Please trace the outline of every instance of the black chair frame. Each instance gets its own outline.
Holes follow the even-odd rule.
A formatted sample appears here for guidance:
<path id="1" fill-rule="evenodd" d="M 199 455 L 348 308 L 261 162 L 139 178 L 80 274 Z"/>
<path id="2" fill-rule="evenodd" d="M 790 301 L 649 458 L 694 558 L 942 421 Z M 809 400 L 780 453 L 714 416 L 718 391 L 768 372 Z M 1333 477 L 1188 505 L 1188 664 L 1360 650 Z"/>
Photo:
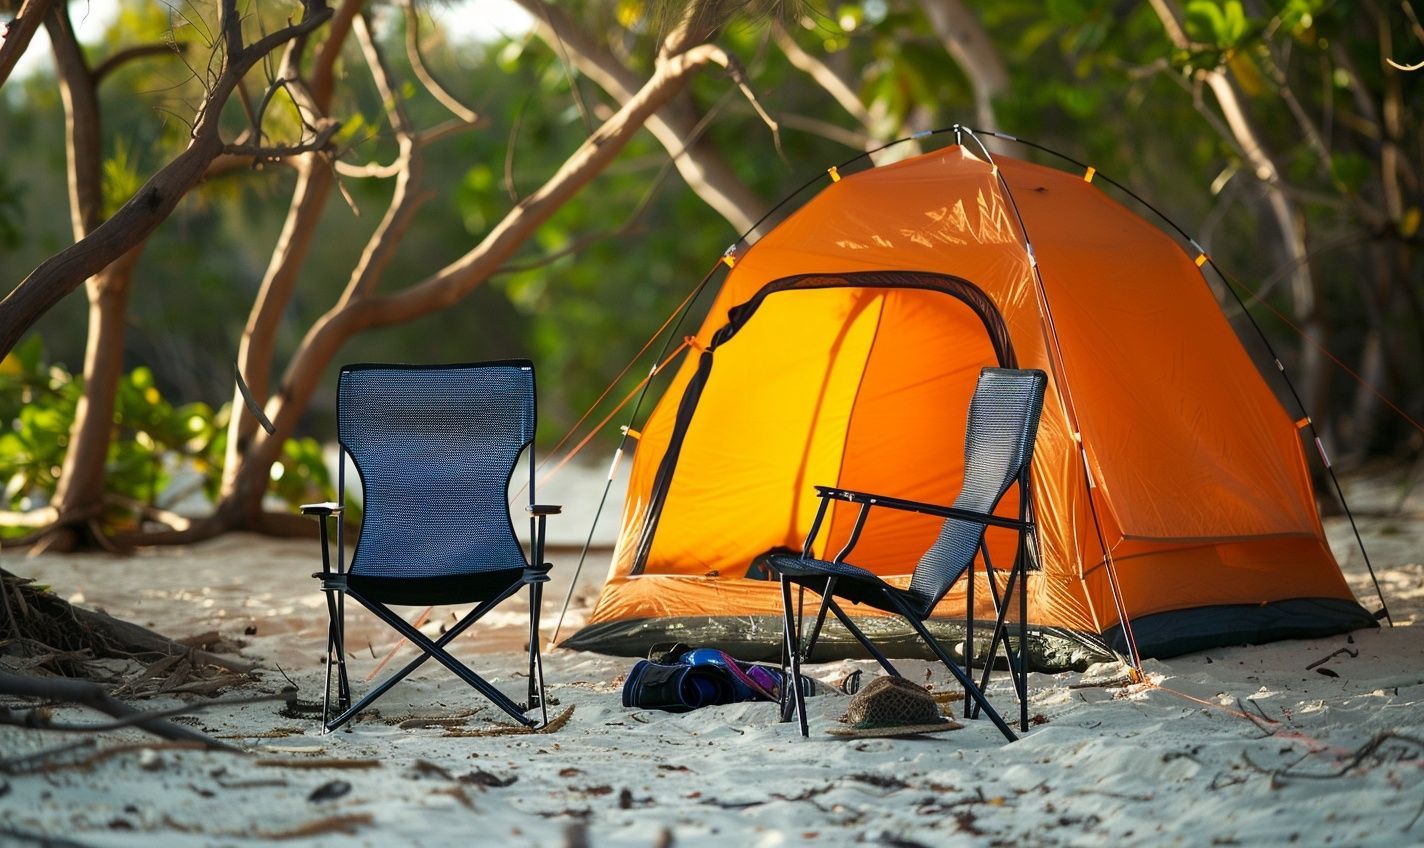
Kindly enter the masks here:
<path id="1" fill-rule="evenodd" d="M 561 506 L 534 504 L 535 464 L 532 439 L 519 448 L 529 465 L 530 552 L 522 572 L 505 587 L 478 601 L 475 607 L 434 641 L 383 603 L 370 597 L 349 583 L 345 551 L 345 503 L 303 504 L 301 512 L 319 519 L 322 570 L 311 575 L 321 581 L 329 617 L 322 721 L 325 732 L 335 731 L 432 658 L 524 726 L 535 727 L 548 724 L 539 631 L 543 584 L 549 580 L 550 564 L 544 561 L 547 517 L 561 513 Z M 527 702 L 520 705 L 450 654 L 446 647 L 498 605 L 528 586 L 530 596 Z M 350 597 L 417 647 L 422 653 L 375 685 L 360 700 L 353 703 L 346 663 L 345 636 L 345 598 Z M 338 492 L 345 499 L 345 445 L 338 469 Z M 334 565 L 330 550 L 333 518 L 337 551 Z M 332 715 L 332 675 L 336 683 L 336 715 Z M 542 720 L 532 719 L 523 714 L 538 708 Z"/>
<path id="2" fill-rule="evenodd" d="M 967 567 L 965 655 L 962 669 L 922 623 L 928 615 L 912 608 L 901 591 L 876 578 L 869 588 L 863 587 L 854 603 L 864 603 L 902 617 L 965 689 L 965 717 L 977 717 L 982 710 L 1010 742 L 1018 737 L 984 696 L 997 652 L 1002 644 L 1019 707 L 1021 731 L 1028 730 L 1027 651 L 1027 593 L 1022 589 L 1026 583 L 1029 539 L 1037 540 L 1031 505 L 1028 463 L 1024 464 L 1015 480 L 1020 492 L 1018 517 L 1013 518 L 834 487 L 815 486 L 820 503 L 802 548 L 801 558 L 808 558 L 831 502 L 841 500 L 861 505 L 847 541 L 831 562 L 840 566 L 858 543 L 872 507 L 881 507 L 1014 530 L 1018 539 L 1015 559 L 1001 593 L 986 542 L 981 538 L 979 547 L 996 612 L 992 637 L 980 681 L 973 681 L 974 639 L 974 562 Z M 889 674 L 903 676 L 835 601 L 838 579 L 867 583 L 864 577 L 798 576 L 780 574 L 784 614 L 784 657 L 793 685 L 783 694 L 782 721 L 790 721 L 794 710 L 803 736 L 809 735 L 800 678 L 800 663 L 810 657 L 829 611 Z M 800 648 L 804 616 L 804 591 L 809 588 L 822 598 L 806 647 Z M 1016 594 L 1019 608 L 1018 649 L 1013 651 L 1008 644 L 1007 615 Z M 800 586 L 800 595 L 793 614 L 791 584 Z"/>
<path id="3" fill-rule="evenodd" d="M 550 564 L 543 562 L 546 516 L 559 513 L 561 507 L 549 505 L 531 505 L 532 560 L 540 565 L 527 567 L 520 580 L 495 596 L 481 602 L 434 642 L 385 605 L 367 598 L 347 584 L 344 563 L 344 506 L 334 503 L 302 505 L 302 514 L 319 517 L 323 568 L 312 576 L 321 580 L 321 590 L 325 593 L 329 620 L 322 722 L 326 733 L 338 729 L 432 657 L 521 724 L 533 727 L 548 723 L 541 655 L 539 651 L 539 626 L 543 584 L 549 580 Z M 528 700 L 523 706 L 517 703 L 447 652 L 445 647 L 494 608 L 526 586 L 530 589 Z M 352 704 L 344 642 L 345 599 L 348 595 L 421 650 L 421 654 L 371 688 L 360 700 Z M 329 519 L 335 517 L 339 552 L 335 569 L 331 568 Z M 331 718 L 331 693 L 333 666 L 336 671 L 338 714 Z M 539 707 L 542 721 L 527 718 L 524 713 Z"/>

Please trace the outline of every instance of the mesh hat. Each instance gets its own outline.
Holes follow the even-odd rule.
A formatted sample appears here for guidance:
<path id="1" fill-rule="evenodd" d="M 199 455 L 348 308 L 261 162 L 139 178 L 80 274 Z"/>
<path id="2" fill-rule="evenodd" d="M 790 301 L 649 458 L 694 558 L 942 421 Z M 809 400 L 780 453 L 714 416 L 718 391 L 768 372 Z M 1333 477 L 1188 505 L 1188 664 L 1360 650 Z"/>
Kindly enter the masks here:
<path id="1" fill-rule="evenodd" d="M 846 726 L 829 728 L 830 735 L 846 737 L 872 737 L 905 736 L 959 729 L 961 725 L 943 715 L 937 702 L 928 690 L 901 677 L 881 676 L 870 682 L 851 699 L 847 712 L 840 720 Z"/>

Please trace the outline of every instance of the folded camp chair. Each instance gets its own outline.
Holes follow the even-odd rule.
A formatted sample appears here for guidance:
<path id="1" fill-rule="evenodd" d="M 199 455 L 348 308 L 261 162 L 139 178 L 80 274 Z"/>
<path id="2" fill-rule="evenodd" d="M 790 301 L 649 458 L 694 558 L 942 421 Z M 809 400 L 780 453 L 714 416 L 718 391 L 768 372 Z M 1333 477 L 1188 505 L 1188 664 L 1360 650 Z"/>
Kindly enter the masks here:
<path id="1" fill-rule="evenodd" d="M 546 517 L 561 512 L 557 506 L 535 504 L 533 441 L 536 415 L 533 365 L 526 360 L 441 366 L 347 365 L 340 372 L 337 401 L 339 442 L 361 476 L 364 512 L 350 569 L 344 563 L 343 506 L 345 499 L 344 461 L 338 474 L 342 502 L 304 505 L 301 512 L 320 519 L 323 570 L 318 573 L 330 616 L 323 724 L 328 732 L 341 726 L 430 658 L 434 659 L 526 727 L 538 724 L 523 713 L 540 707 L 546 722 L 538 628 L 542 589 L 551 565 L 543 561 Z M 458 635 L 526 585 L 530 589 L 528 702 L 520 706 L 445 650 Z M 421 649 L 421 655 L 382 681 L 353 706 L 345 665 L 344 600 L 348 595 Z M 434 642 L 386 606 L 475 604 L 472 611 Z M 508 484 L 524 449 L 528 449 L 531 556 L 528 560 L 514 532 L 508 499 Z M 337 563 L 331 568 L 328 527 L 331 516 L 336 519 Z M 332 666 L 336 671 L 339 714 L 330 719 Z"/>
<path id="2" fill-rule="evenodd" d="M 809 657 L 829 609 L 890 675 L 900 674 L 836 603 L 837 597 L 903 616 L 965 688 L 967 716 L 982 709 L 1010 742 L 1018 738 L 983 695 L 1000 642 L 1004 646 L 1019 703 L 1022 730 L 1028 729 L 1025 651 L 1027 541 L 1034 531 L 1029 486 L 1030 465 L 1046 384 L 1043 371 L 983 368 L 968 410 L 963 488 L 951 507 L 817 485 L 820 504 L 800 555 L 772 555 L 767 565 L 781 576 L 786 650 L 794 699 L 783 698 L 783 720 L 789 720 L 794 706 L 803 736 L 808 734 L 803 691 L 799 687 L 801 615 L 794 613 L 790 588 L 793 583 L 821 594 L 822 600 L 804 655 Z M 916 565 L 908 589 L 893 587 L 871 572 L 845 561 L 858 541 L 872 506 L 944 517 L 938 537 Z M 973 640 L 973 579 L 968 584 L 964 669 L 959 667 L 926 629 L 923 623 L 957 580 L 973 568 L 976 554 L 981 552 L 996 607 L 994 631 L 981 682 L 972 680 Z M 844 547 L 830 560 L 816 559 L 809 553 L 832 499 L 860 504 L 858 516 Z M 1019 533 L 1016 556 L 1001 595 L 984 537 L 987 526 L 1011 528 Z M 1005 630 L 1010 597 L 1017 590 L 1020 605 L 1018 651 L 1009 651 Z M 1015 482 L 1020 486 L 1018 518 L 1012 519 L 991 514 L 1004 495 Z"/>

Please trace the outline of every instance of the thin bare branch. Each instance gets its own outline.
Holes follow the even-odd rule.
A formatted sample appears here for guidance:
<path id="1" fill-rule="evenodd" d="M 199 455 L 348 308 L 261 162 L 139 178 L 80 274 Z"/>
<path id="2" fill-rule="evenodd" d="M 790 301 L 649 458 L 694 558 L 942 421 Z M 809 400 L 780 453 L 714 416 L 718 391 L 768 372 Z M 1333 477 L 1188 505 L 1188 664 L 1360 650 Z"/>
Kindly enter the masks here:
<path id="1" fill-rule="evenodd" d="M 13 696 L 44 699 L 48 701 L 81 704 L 116 718 L 139 717 L 134 723 L 140 728 L 166 739 L 200 743 L 215 748 L 229 748 L 226 744 L 186 727 L 143 715 L 132 707 L 111 697 L 97 684 L 77 680 L 32 678 L 0 671 L 0 693 Z"/>
<path id="2" fill-rule="evenodd" d="M 335 121 L 326 121 L 324 126 L 319 128 L 316 136 L 307 141 L 288 145 L 264 146 L 257 144 L 248 144 L 232 143 L 223 145 L 222 153 L 235 156 L 250 157 L 261 160 L 273 160 L 326 149 L 330 143 L 331 139 L 340 128 L 340 123 Z"/>
<path id="3" fill-rule="evenodd" d="M 273 33 L 226 59 L 224 69 L 197 112 L 190 145 L 151 177 L 119 210 L 73 245 L 54 254 L 33 270 L 0 303 L 0 356 L 9 352 L 30 325 L 82 282 L 143 241 L 165 220 L 187 192 L 202 180 L 210 163 L 224 151 L 218 117 L 242 77 L 266 52 L 323 24 L 332 14 L 322 0 L 307 0 L 302 20 Z M 233 8 L 233 0 L 225 0 L 225 8 Z"/>
<path id="4" fill-rule="evenodd" d="M 479 120 L 478 113 L 450 92 L 448 88 L 439 81 L 428 68 L 420 48 L 420 19 L 414 0 L 404 0 L 403 5 L 405 11 L 406 29 L 406 48 L 407 56 L 413 71 L 426 90 L 457 117 L 466 123 L 473 124 Z"/>
<path id="5" fill-rule="evenodd" d="M 757 211 L 765 205 L 763 200 L 747 188 L 714 146 L 705 140 L 697 140 L 698 115 L 686 97 L 675 97 L 648 119 L 645 125 L 675 160 L 679 172 L 690 188 L 739 233 L 754 225 Z M 540 38 L 552 45 L 561 44 L 580 71 L 621 103 L 628 103 L 643 82 L 623 61 L 584 32 L 560 9 L 543 0 L 517 0 L 534 18 Z M 664 52 L 677 52 L 677 45 L 671 42 L 664 47 Z M 675 37 L 686 38 L 685 32 Z"/>
<path id="6" fill-rule="evenodd" d="M 108 57 L 92 70 L 96 82 L 101 82 L 108 76 L 126 64 L 145 57 L 171 55 L 184 52 L 189 46 L 186 42 L 165 42 L 140 45 L 121 50 Z"/>
<path id="7" fill-rule="evenodd" d="M 413 135 L 413 128 L 403 102 L 391 80 L 391 74 L 378 45 L 372 36 L 367 16 L 363 13 L 353 19 L 353 30 L 356 36 L 386 114 L 388 122 L 398 136 L 407 137 Z"/>
<path id="8" fill-rule="evenodd" d="M 843 109 L 869 132 L 874 133 L 876 121 L 853 89 L 850 82 L 821 60 L 802 49 L 779 22 L 773 25 L 772 35 L 778 47 L 792 65 L 806 74 L 835 100 Z"/>
<path id="9" fill-rule="evenodd" d="M 19 59 L 29 47 L 33 36 L 48 14 L 55 0 L 23 0 L 15 17 L 7 26 L 3 39 L 0 39 L 0 86 L 4 85 Z"/>
<path id="10" fill-rule="evenodd" d="M 257 433 L 244 458 L 242 475 L 226 493 L 224 503 L 243 504 L 266 487 L 266 470 L 295 427 L 311 395 L 311 390 L 342 343 L 353 334 L 368 328 L 404 322 L 458 301 L 484 282 L 510 258 L 543 223 L 610 164 L 652 115 L 683 90 L 691 74 L 707 64 L 730 65 L 730 58 L 716 45 L 705 44 L 660 60 L 654 74 L 633 96 L 569 157 L 541 188 L 519 202 L 472 250 L 418 284 L 386 297 L 370 293 L 358 279 L 364 272 L 358 269 L 341 300 L 312 326 L 300 344 L 267 411 L 276 426 L 275 434 Z M 394 239 L 373 238 L 367 250 L 389 249 Z M 369 264 L 374 273 L 385 257 L 372 255 Z M 398 194 L 411 174 L 407 171 L 397 181 Z M 388 210 L 387 221 L 401 211 L 401 203 Z"/>
<path id="11" fill-rule="evenodd" d="M 338 160 L 335 164 L 336 172 L 342 176 L 361 179 L 388 179 L 397 175 L 404 165 L 399 159 L 389 164 L 371 163 L 359 165 Z"/>
<path id="12" fill-rule="evenodd" d="M 781 122 L 786 128 L 799 130 L 813 134 L 853 149 L 860 150 L 870 149 L 876 145 L 876 141 L 867 134 L 846 128 L 818 118 L 792 113 L 782 113 Z"/>

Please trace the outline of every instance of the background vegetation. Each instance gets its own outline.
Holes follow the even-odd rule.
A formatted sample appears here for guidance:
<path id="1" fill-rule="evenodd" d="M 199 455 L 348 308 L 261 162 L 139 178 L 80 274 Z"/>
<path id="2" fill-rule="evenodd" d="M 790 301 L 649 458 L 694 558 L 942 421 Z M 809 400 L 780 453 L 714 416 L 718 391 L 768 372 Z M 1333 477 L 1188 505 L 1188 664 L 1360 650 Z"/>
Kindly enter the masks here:
<path id="1" fill-rule="evenodd" d="M 331 439 L 334 373 L 342 361 L 443 361 L 530 356 L 539 365 L 542 439 L 552 442 L 579 417 L 750 221 L 824 167 L 891 138 L 961 122 L 1040 141 L 1121 180 L 1177 221 L 1239 280 L 1251 314 L 1289 365 L 1335 456 L 1354 466 L 1376 457 L 1413 461 L 1424 445 L 1424 285 L 1421 90 L 1424 31 L 1410 3 L 1204 0 L 1001 2 L 722 3 L 651 5 L 635 0 L 585 0 L 549 6 L 529 0 L 535 30 L 489 41 L 449 41 L 422 5 L 341 3 L 365 16 L 388 69 L 388 97 L 357 37 L 336 41 L 333 94 L 317 109 L 276 84 L 289 57 L 275 50 L 253 67 L 239 96 L 221 110 L 225 133 L 239 142 L 265 87 L 274 93 L 254 144 L 266 150 L 211 172 L 130 256 L 113 390 L 113 415 L 104 418 L 102 492 L 63 493 L 66 454 L 74 443 L 98 288 L 69 294 L 32 323 L 0 367 L 0 474 L 10 540 L 70 546 L 182 540 L 237 527 L 283 531 L 260 520 L 233 467 L 245 459 L 262 466 L 248 475 L 288 501 L 325 497 L 330 486 L 317 441 Z M 285 406 L 273 452 L 254 450 L 232 420 L 233 370 L 305 176 L 323 167 L 335 187 L 319 199 L 289 298 L 260 319 L 271 336 L 272 383 L 347 288 L 401 192 L 392 179 L 357 175 L 367 163 L 402 163 L 402 139 L 441 126 L 453 112 L 461 125 L 420 145 L 418 193 L 379 274 L 393 290 L 426 278 L 494 234 L 630 100 L 607 81 L 622 75 L 635 91 L 665 67 L 659 58 L 705 41 L 734 62 L 696 72 L 651 123 L 469 290 L 439 309 L 342 339 L 299 404 L 255 379 L 258 397 Z M 91 71 L 133 45 L 175 45 L 107 69 L 97 95 L 100 204 L 88 229 L 115 214 L 192 141 L 190 127 L 223 58 L 221 4 L 126 1 L 107 34 L 82 48 Z M 76 241 L 63 80 L 44 70 L 0 82 L 0 279 L 6 292 Z M 175 468 L 191 469 L 223 520 L 197 528 L 166 511 Z M 247 12 L 241 25 L 251 41 L 301 17 L 295 4 L 272 2 Z M 305 75 L 314 67 L 334 22 L 317 27 L 292 62 Z M 1060 164 L 1031 149 L 1003 142 L 999 151 Z M 619 399 L 648 369 L 645 361 L 609 395 Z M 420 56 L 455 108 L 423 80 Z M 414 20 L 419 54 L 404 47 Z M 446 13 L 480 15 L 478 2 Z M 1247 317 L 1220 291 L 1238 324 Z"/>

